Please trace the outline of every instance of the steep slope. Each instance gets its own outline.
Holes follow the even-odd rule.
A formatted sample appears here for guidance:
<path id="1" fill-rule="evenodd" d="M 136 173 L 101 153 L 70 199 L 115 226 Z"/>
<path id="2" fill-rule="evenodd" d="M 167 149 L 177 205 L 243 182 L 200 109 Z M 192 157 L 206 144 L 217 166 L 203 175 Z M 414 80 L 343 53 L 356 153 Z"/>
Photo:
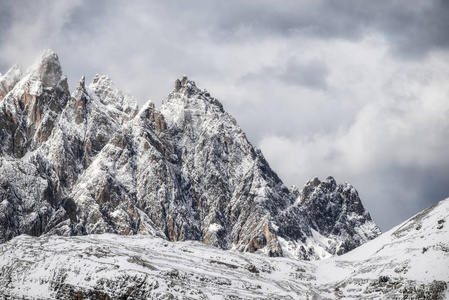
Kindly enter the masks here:
<path id="1" fill-rule="evenodd" d="M 1 101 L 0 106 L 0 133 L 1 137 L 0 150 L 1 154 L 18 158 L 23 157 L 28 150 L 34 150 L 47 140 L 53 129 L 58 115 L 64 107 L 70 97 L 66 78 L 62 73 L 61 67 L 57 58 L 56 54 L 50 51 L 44 51 L 33 66 L 29 68 L 22 78 L 20 73 L 15 66 L 5 75 L 7 84 L 4 90 L 10 90 Z"/>
<path id="2" fill-rule="evenodd" d="M 104 198 L 108 199 L 104 206 L 120 201 L 121 207 L 127 206 L 125 199 L 108 198 L 108 190 L 118 188 L 112 184 L 96 185 L 101 181 L 111 179 L 105 175 L 94 182 L 95 176 L 88 177 L 86 171 L 100 155 L 110 148 L 104 148 L 109 143 L 119 143 L 124 133 L 121 125 L 134 117 L 137 112 L 137 106 L 128 95 L 123 96 L 107 77 L 96 77 L 90 88 L 86 87 L 83 77 L 71 97 L 68 93 L 68 88 L 56 54 L 50 51 L 45 51 L 1 102 L 3 115 L 1 119 L 3 138 L 0 145 L 3 153 L 0 165 L 1 198 L 0 213 L 2 222 L 0 226 L 0 241 L 5 241 L 21 233 L 40 235 L 44 233 L 55 233 L 67 235 L 97 232 L 115 232 L 125 234 L 128 226 L 140 228 L 129 224 L 140 222 L 134 218 L 137 213 L 133 205 L 129 205 L 128 218 L 122 222 L 123 230 L 115 230 L 112 222 L 107 222 L 109 216 L 101 205 Z M 92 193 L 87 199 L 83 198 L 77 185 L 82 184 L 79 179 L 84 174 L 84 183 L 90 183 L 92 189 L 85 191 Z M 100 166 L 94 164 L 91 169 L 94 174 L 102 174 Z M 118 102 L 112 105 L 111 101 Z"/>
<path id="3" fill-rule="evenodd" d="M 402 298 L 407 299 L 447 299 L 449 295 L 447 288 L 449 283 L 449 228 L 447 224 L 449 213 L 449 198 L 425 210 L 375 239 L 342 256 L 316 262 L 318 269 L 316 276 L 322 278 L 323 289 L 333 290 L 335 295 L 356 298 L 361 294 L 367 299 L 381 298 L 386 299 Z"/>
<path id="4" fill-rule="evenodd" d="M 363 209 L 357 194 L 352 187 L 337 187 L 335 180 L 327 190 L 323 182 L 310 199 L 296 199 L 269 165 L 260 151 L 251 145 L 233 117 L 224 111 L 221 103 L 186 77 L 176 81 L 174 89 L 158 110 L 151 101 L 139 109 L 131 94 L 118 89 L 107 76 L 96 76 L 91 84 L 87 85 L 83 76 L 71 96 L 56 53 L 49 50 L 43 52 L 34 65 L 23 74 L 16 65 L 1 78 L 2 89 L 6 94 L 0 103 L 0 243 L 24 233 L 36 236 L 44 234 L 73 235 L 112 233 L 123 235 L 144 234 L 166 238 L 171 241 L 197 240 L 220 248 L 263 253 L 269 256 L 291 255 L 301 259 L 317 259 L 346 252 L 378 235 L 379 231 Z M 334 207 L 328 211 L 321 211 L 324 206 Z"/>
<path id="5" fill-rule="evenodd" d="M 56 54 L 50 51 L 44 51 L 33 66 L 28 69 L 22 77 L 17 67 L 13 67 L 13 74 L 7 82 L 11 83 L 6 90 L 11 89 L 0 102 L 0 221 L 0 242 L 4 242 L 21 233 L 40 235 L 59 222 L 68 217 L 63 207 L 64 203 L 61 194 L 61 187 L 57 178 L 56 170 L 47 168 L 45 155 L 34 155 L 49 139 L 57 124 L 59 115 L 70 97 L 66 79 L 62 72 Z"/>
<path id="6" fill-rule="evenodd" d="M 135 175 L 136 163 L 134 157 L 135 152 L 129 126 L 125 126 L 137 113 L 137 106 L 129 96 L 124 97 L 122 93 L 115 87 L 110 79 L 104 76 L 97 76 L 89 87 L 85 86 L 84 77 L 79 83 L 60 119 L 60 125 L 53 135 L 55 139 L 50 145 L 49 155 L 54 163 L 61 172 L 58 177 L 67 183 L 66 196 L 73 204 L 73 217 L 51 230 L 50 233 L 69 234 L 84 234 L 110 232 L 121 234 L 149 233 L 155 231 L 151 223 L 136 206 Z"/>
<path id="7" fill-rule="evenodd" d="M 114 299 L 317 299 L 447 299 L 449 295 L 448 289 L 449 267 L 449 227 L 446 222 L 449 211 L 449 199 L 446 199 L 377 238 L 344 255 L 324 260 L 308 262 L 287 258 L 273 258 L 235 251 L 225 251 L 193 241 L 170 243 L 163 239 L 144 236 L 91 235 L 80 237 L 67 237 L 45 236 L 37 238 L 22 235 L 0 246 L 0 289 L 6 298 L 47 299 L 68 299 L 91 298 Z"/>
<path id="8" fill-rule="evenodd" d="M 175 83 L 175 88 L 161 107 L 161 112 L 165 119 L 177 149 L 178 165 L 181 172 L 181 183 L 192 208 L 194 217 L 198 220 L 204 242 L 226 249 L 234 247 L 240 250 L 252 252 L 266 247 L 267 254 L 278 256 L 283 254 L 275 234 L 275 217 L 293 203 L 293 199 L 280 179 L 271 169 L 260 151 L 251 145 L 234 119 L 224 111 L 220 102 L 196 87 L 195 83 L 184 77 Z"/>
<path id="9" fill-rule="evenodd" d="M 12 90 L 17 83 L 22 77 L 22 72 L 20 69 L 19 65 L 16 64 L 9 69 L 5 75 L 0 74 L 0 100 L 4 98 L 8 92 L 9 93 Z"/>
<path id="10" fill-rule="evenodd" d="M 288 190 L 266 161 L 261 152 L 250 144 L 233 117 L 224 112 L 222 105 L 206 91 L 197 88 L 195 83 L 184 77 L 175 82 L 175 88 L 160 108 L 174 141 L 178 156 L 178 165 L 182 173 L 181 179 L 193 206 L 193 215 L 198 216 L 204 242 L 226 249 L 234 248 L 245 251 L 253 251 L 261 249 L 268 255 L 287 255 L 302 259 L 318 259 L 344 253 L 379 235 L 380 231 L 363 207 L 357 191 L 349 184 L 337 185 L 333 177 L 316 186 L 306 185 L 301 193 L 304 198 L 295 200 L 296 195 Z"/>

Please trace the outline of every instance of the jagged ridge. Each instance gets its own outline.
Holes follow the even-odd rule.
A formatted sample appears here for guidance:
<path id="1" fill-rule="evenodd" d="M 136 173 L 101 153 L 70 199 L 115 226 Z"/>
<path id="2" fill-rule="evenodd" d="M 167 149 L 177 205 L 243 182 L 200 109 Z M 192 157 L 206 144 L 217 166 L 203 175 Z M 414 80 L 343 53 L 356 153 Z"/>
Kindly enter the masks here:
<path id="1" fill-rule="evenodd" d="M 291 255 L 304 259 L 315 259 L 346 252 L 379 234 L 378 228 L 364 210 L 356 191 L 348 185 L 338 186 L 332 178 L 316 186 L 306 185 L 302 193 L 315 196 L 297 199 L 270 167 L 260 151 L 251 145 L 233 117 L 225 112 L 221 103 L 186 77 L 176 81 L 174 89 L 158 110 L 151 101 L 139 109 L 131 94 L 120 91 L 107 76 L 96 76 L 88 87 L 83 76 L 71 96 L 56 53 L 45 50 L 33 66 L 22 75 L 16 65 L 1 78 L 4 96 L 0 104 L 1 163 L 0 168 L 0 243 L 24 233 L 38 236 L 44 234 L 77 235 L 108 232 L 126 235 L 141 233 L 162 237 L 172 241 L 197 240 L 225 249 L 235 248 L 240 251 L 261 252 L 271 256 Z M 315 210 L 329 205 L 333 207 L 329 214 Z"/>

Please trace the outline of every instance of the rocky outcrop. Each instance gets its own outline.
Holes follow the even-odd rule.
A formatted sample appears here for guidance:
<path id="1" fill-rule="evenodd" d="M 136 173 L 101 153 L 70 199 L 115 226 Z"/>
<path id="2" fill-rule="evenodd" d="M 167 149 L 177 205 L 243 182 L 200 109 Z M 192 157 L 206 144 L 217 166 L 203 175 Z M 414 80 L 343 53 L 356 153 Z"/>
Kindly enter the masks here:
<path id="1" fill-rule="evenodd" d="M 1 102 L 0 107 L 0 136 L 1 134 L 0 150 L 2 154 L 19 158 L 25 155 L 29 150 L 33 150 L 37 148 L 48 139 L 57 121 L 58 115 L 61 112 L 70 96 L 66 78 L 63 74 L 56 54 L 50 51 L 44 51 L 34 65 L 30 68 L 22 78 L 17 82 L 20 77 L 20 73 L 15 66 L 4 76 L 10 84 L 6 84 L 5 91 L 11 89 L 5 96 Z M 12 75 L 8 76 L 11 71 Z"/>
<path id="2" fill-rule="evenodd" d="M 107 76 L 98 76 L 87 86 L 83 76 L 71 96 L 56 54 L 46 50 L 22 77 L 16 66 L 1 79 L 6 83 L 2 87 L 6 94 L 0 103 L 0 152 L 0 243 L 24 233 L 38 236 L 44 234 L 77 235 L 109 232 L 123 235 L 144 234 L 162 237 L 171 241 L 198 240 L 220 248 L 263 253 L 270 256 L 293 255 L 298 258 L 313 259 L 345 252 L 378 234 L 377 227 L 361 236 L 360 226 L 367 228 L 358 216 L 368 218 L 354 189 L 331 182 L 314 181 L 306 186 L 301 193 L 297 190 L 289 190 L 271 168 L 260 151 L 251 145 L 234 118 L 225 112 L 221 103 L 186 77 L 176 81 L 174 89 L 158 110 L 151 101 L 139 109 L 131 94 L 120 91 Z M 334 243 L 322 245 L 316 239 L 317 234 L 327 237 Z"/>
<path id="3" fill-rule="evenodd" d="M 330 176 L 321 182 L 317 177 L 306 183 L 298 199 L 302 215 L 306 216 L 309 226 L 321 235 L 328 239 L 327 251 L 333 254 L 341 255 L 380 235 L 381 231 L 371 218 L 370 214 L 364 209 L 358 193 L 354 187 L 347 183 L 337 184 L 334 178 Z"/>
<path id="4" fill-rule="evenodd" d="M 279 211 L 286 209 L 294 201 L 288 191 L 276 174 L 271 169 L 260 151 L 251 145 L 233 117 L 226 113 L 219 101 L 197 88 L 194 82 L 184 77 L 175 83 L 175 89 L 161 107 L 161 112 L 167 122 L 169 130 L 177 147 L 177 166 L 181 173 L 180 179 L 188 204 L 192 210 L 189 214 L 193 214 L 198 221 L 200 235 L 206 243 L 226 249 L 234 247 L 243 251 L 254 251 L 265 249 L 268 255 L 282 255 L 282 250 L 277 240 L 272 222 Z"/>
<path id="5" fill-rule="evenodd" d="M 10 68 L 5 75 L 0 75 L 0 100 L 4 98 L 14 87 L 17 83 L 18 82 L 19 82 L 23 75 L 19 65 L 16 64 Z"/>

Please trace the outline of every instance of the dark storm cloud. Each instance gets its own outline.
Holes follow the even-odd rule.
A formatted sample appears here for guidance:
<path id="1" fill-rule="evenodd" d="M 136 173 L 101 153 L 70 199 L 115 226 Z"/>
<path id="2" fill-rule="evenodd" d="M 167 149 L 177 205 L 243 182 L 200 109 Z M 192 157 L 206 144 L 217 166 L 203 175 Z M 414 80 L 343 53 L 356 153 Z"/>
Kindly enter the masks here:
<path id="1" fill-rule="evenodd" d="M 449 47 L 449 6 L 449 2 L 444 0 L 426 1 L 372 1 L 363 2 L 355 1 L 335 1 L 328 2 L 330 8 L 338 14 L 344 16 L 356 26 L 360 26 L 364 29 L 372 29 L 383 33 L 392 45 L 392 50 L 399 55 L 404 54 L 413 56 L 426 54 L 429 51 L 435 49 L 444 49 Z"/>
<path id="2" fill-rule="evenodd" d="M 416 1 L 397 0 L 393 1 L 328 1 L 284 1 L 275 5 L 270 1 L 247 1 L 243 3 L 231 1 L 218 5 L 210 4 L 203 6 L 208 10 L 207 15 L 214 17 L 209 20 L 214 28 L 217 39 L 230 38 L 241 26 L 248 26 L 253 30 L 254 38 L 269 35 L 291 35 L 300 34 L 322 39 L 339 38 L 354 40 L 360 39 L 368 31 L 382 32 L 391 44 L 392 50 L 399 55 L 418 56 L 423 55 L 434 49 L 445 49 L 449 47 L 449 1 L 442 0 Z M 197 0 L 197 7 L 202 6 Z"/>
<path id="3" fill-rule="evenodd" d="M 0 11 L 0 43 L 6 42 L 2 39 L 4 39 L 5 35 L 4 33 L 7 31 L 8 25 L 12 23 L 12 14 L 10 13 L 12 9 L 13 3 L 14 2 L 8 1 L 0 1 L 0 4 L 2 8 Z"/>
<path id="4" fill-rule="evenodd" d="M 287 68 L 280 74 L 280 78 L 286 82 L 295 85 L 302 85 L 310 88 L 317 89 L 326 89 L 327 86 L 326 81 L 326 77 L 328 73 L 328 68 L 324 63 L 316 61 L 311 61 L 303 64 L 293 61 L 287 64 Z"/>
<path id="5" fill-rule="evenodd" d="M 378 177 L 382 176 L 382 183 L 377 183 L 379 190 L 375 193 L 377 198 L 375 203 L 370 203 L 367 207 L 378 224 L 381 224 L 383 230 L 388 229 L 407 219 L 411 216 L 429 207 L 445 198 L 449 196 L 449 187 L 448 183 L 449 173 L 449 165 L 446 164 L 440 168 L 430 168 L 415 166 L 403 167 L 405 166 L 390 165 L 380 172 L 376 173 Z M 399 216 L 396 211 L 402 211 Z"/>
<path id="6" fill-rule="evenodd" d="M 399 54 L 416 55 L 426 54 L 429 50 L 449 47 L 449 2 L 444 0 L 418 1 L 411 2 L 406 0 L 384 1 L 327 1 L 306 2 L 298 1 L 284 1 L 275 5 L 270 1 L 223 1 L 219 2 L 201 1 L 189 1 L 189 4 L 173 1 L 164 4 L 139 1 L 129 2 L 125 4 L 134 7 L 170 25 L 173 32 L 184 29 L 184 38 L 201 38 L 200 32 L 208 32 L 207 39 L 212 39 L 218 43 L 224 43 L 248 39 L 257 39 L 273 35 L 306 35 L 320 39 L 339 38 L 354 40 L 360 39 L 368 31 L 382 32 L 391 44 L 392 50 Z M 87 5 L 81 6 L 73 12 L 73 23 L 87 30 L 95 30 L 95 23 L 102 22 L 101 15 L 117 16 L 117 22 L 123 21 L 120 17 L 124 1 L 96 1 Z M 245 28 L 251 29 L 251 34 L 244 36 L 235 34 Z M 163 33 L 170 35 L 170 29 Z"/>
<path id="7" fill-rule="evenodd" d="M 318 61 L 313 61 L 301 62 L 295 59 L 290 59 L 280 64 L 273 66 L 268 66 L 262 67 L 259 71 L 247 74 L 242 77 L 240 83 L 243 84 L 254 81 L 276 79 L 288 85 L 301 86 L 312 89 L 327 89 L 326 77 L 328 73 L 328 68 L 325 63 Z"/>

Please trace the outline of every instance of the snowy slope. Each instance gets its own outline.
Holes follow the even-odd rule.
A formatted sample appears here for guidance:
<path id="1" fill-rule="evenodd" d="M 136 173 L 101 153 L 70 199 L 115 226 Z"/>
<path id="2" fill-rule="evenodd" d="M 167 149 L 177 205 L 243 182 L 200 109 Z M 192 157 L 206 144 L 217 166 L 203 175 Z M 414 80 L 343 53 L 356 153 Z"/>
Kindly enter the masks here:
<path id="1" fill-rule="evenodd" d="M 231 250 L 226 251 L 194 241 L 174 242 L 147 236 L 120 236 L 109 234 L 72 237 L 43 236 L 39 237 L 20 236 L 0 246 L 0 289 L 5 297 L 31 299 L 76 299 L 83 298 L 98 299 L 303 299 L 447 299 L 449 295 L 447 287 L 449 279 L 449 199 L 446 199 L 377 238 L 344 255 L 324 260 L 308 262 L 287 258 L 274 258 Z"/>
<path id="2" fill-rule="evenodd" d="M 350 299 L 358 298 L 361 293 L 368 299 L 374 299 L 379 298 L 392 299 L 397 296 L 401 297 L 407 293 L 427 296 L 423 299 L 438 299 L 429 296 L 433 289 L 445 288 L 449 283 L 449 198 L 427 209 L 375 239 L 342 256 L 316 262 L 318 269 L 316 276 L 320 278 L 324 288 L 334 288 L 337 295 L 342 294 Z M 449 295 L 446 288 L 446 299 Z"/>

